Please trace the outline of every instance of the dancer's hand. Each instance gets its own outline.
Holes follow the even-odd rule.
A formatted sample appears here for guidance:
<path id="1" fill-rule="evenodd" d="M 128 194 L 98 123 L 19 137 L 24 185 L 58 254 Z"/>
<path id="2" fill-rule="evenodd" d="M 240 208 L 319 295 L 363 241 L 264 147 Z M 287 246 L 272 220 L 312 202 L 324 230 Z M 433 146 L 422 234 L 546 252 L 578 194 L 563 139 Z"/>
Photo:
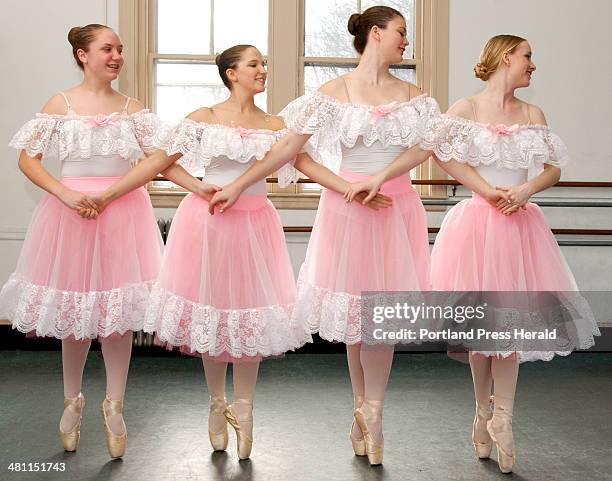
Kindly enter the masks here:
<path id="1" fill-rule="evenodd" d="M 351 183 L 345 192 L 344 197 L 347 202 L 352 202 L 358 194 L 362 192 L 366 194 L 361 200 L 364 205 L 368 204 L 377 194 L 383 182 L 381 178 L 377 176 L 375 176 L 365 181 Z"/>
<path id="2" fill-rule="evenodd" d="M 354 199 L 369 208 L 376 210 L 387 208 L 392 205 L 392 199 L 389 197 L 379 193 L 374 196 L 372 200 L 367 203 L 364 201 L 367 197 L 367 192 L 360 192 L 354 196 Z"/>
<path id="3" fill-rule="evenodd" d="M 498 208 L 498 205 L 507 205 L 511 203 L 510 197 L 506 191 L 494 188 L 490 188 L 490 189 L 484 196 L 487 201 L 494 207 Z M 507 201 L 510 200 L 510 202 Z"/>
<path id="4" fill-rule="evenodd" d="M 238 199 L 242 191 L 236 187 L 232 184 L 228 184 L 230 185 L 225 186 L 219 191 L 214 194 L 212 198 L 209 202 L 209 213 L 214 216 L 214 209 L 218 204 L 220 208 L 219 212 L 222 213 L 227 209 L 229 209 Z"/>
<path id="5" fill-rule="evenodd" d="M 104 193 L 101 193 L 96 195 L 92 196 L 89 197 L 92 202 L 96 205 L 98 214 L 99 216 L 103 211 L 109 205 L 110 201 L 105 197 Z"/>
<path id="6" fill-rule="evenodd" d="M 91 197 L 79 192 L 66 188 L 58 195 L 59 200 L 68 207 L 78 212 L 81 217 L 91 219 L 96 217 L 99 213 L 98 207 Z"/>
<path id="7" fill-rule="evenodd" d="M 505 215 L 509 215 L 515 212 L 520 208 L 525 209 L 530 197 L 533 193 L 529 185 L 525 183 L 520 185 L 509 187 L 496 187 L 496 189 L 506 193 L 509 199 L 500 199 L 497 204 L 497 207 L 500 212 Z"/>
<path id="8" fill-rule="evenodd" d="M 221 191 L 221 187 L 214 184 L 210 184 L 203 181 L 198 185 L 197 190 L 194 190 L 194 193 L 199 196 L 210 202 L 213 198 L 214 194 L 219 191 Z"/>
<path id="9" fill-rule="evenodd" d="M 66 206 L 72 209 L 77 210 L 80 208 L 84 208 L 86 209 L 90 208 L 96 210 L 97 206 L 91 201 L 90 197 L 82 193 L 66 188 L 64 188 L 58 196 L 59 200 L 63 202 Z"/>
<path id="10" fill-rule="evenodd" d="M 91 208 L 79 208 L 77 211 L 79 215 L 83 218 L 88 219 L 96 219 L 99 214 L 100 213 L 96 210 Z"/>

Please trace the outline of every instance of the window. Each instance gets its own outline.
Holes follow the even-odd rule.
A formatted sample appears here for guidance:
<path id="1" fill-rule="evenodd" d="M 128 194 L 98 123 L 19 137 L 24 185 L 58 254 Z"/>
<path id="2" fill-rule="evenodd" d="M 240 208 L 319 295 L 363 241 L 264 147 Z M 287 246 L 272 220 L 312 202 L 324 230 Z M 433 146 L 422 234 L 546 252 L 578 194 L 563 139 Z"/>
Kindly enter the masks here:
<path id="1" fill-rule="evenodd" d="M 216 54 L 238 43 L 248 43 L 257 46 L 265 57 L 267 53 L 268 23 L 268 0 L 179 0 L 156 0 L 155 4 L 154 41 L 150 56 L 153 86 L 152 106 L 162 118 L 177 120 L 199 107 L 220 102 L 227 97 L 227 90 L 220 79 L 215 62 Z M 263 111 L 267 109 L 266 92 L 256 96 L 256 103 Z"/>
<path id="2" fill-rule="evenodd" d="M 347 20 L 351 14 L 368 8 L 375 5 L 383 5 L 392 7 L 403 13 L 406 19 L 409 44 L 405 53 L 407 60 L 392 69 L 393 74 L 409 82 L 416 83 L 416 74 L 414 58 L 414 43 L 415 31 L 414 27 L 415 7 L 415 0 L 368 1 L 352 0 L 304 0 L 304 55 L 302 63 L 303 83 L 303 92 L 308 93 L 314 91 L 322 84 L 347 72 L 357 65 L 358 61 L 357 55 L 352 45 L 352 38 L 347 29 Z"/>
<path id="3" fill-rule="evenodd" d="M 419 86 L 437 98 L 444 109 L 447 100 L 448 28 L 448 0 L 121 0 L 120 5 L 120 33 L 125 45 L 127 69 L 121 74 L 120 87 L 123 92 L 138 98 L 165 119 L 176 120 L 202 105 L 211 105 L 225 98 L 227 93 L 218 75 L 214 59 L 216 54 L 237 43 L 252 43 L 268 58 L 268 90 L 256 97 L 257 105 L 272 113 L 278 113 L 287 103 L 303 93 L 314 90 L 321 84 L 354 67 L 358 61 L 346 25 L 349 15 L 375 5 L 388 5 L 402 12 L 406 16 L 410 45 L 402 63 L 393 67 L 394 74 Z M 270 197 L 279 208 L 314 208 L 318 203 L 319 190 L 317 184 L 301 184 L 282 189 L 270 182 Z M 150 188 L 155 206 L 176 206 L 184 194 L 182 190 L 169 187 L 169 183 L 154 183 Z M 447 178 L 433 162 L 426 162 L 416 172 L 416 178 Z M 438 187 L 422 187 L 421 195 L 446 195 L 445 189 Z"/>

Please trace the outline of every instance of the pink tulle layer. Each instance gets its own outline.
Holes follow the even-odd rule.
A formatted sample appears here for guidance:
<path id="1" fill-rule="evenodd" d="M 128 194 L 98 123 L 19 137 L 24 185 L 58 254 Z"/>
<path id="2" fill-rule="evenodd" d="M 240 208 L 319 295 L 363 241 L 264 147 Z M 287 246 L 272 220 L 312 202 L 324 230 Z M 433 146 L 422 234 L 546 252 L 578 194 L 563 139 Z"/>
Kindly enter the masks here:
<path id="1" fill-rule="evenodd" d="M 305 261 L 301 269 L 298 282 L 298 299 L 293 317 L 298 321 L 306 323 L 311 331 L 328 340 L 353 344 L 361 341 L 361 293 L 365 291 L 420 291 L 429 289 L 429 248 L 425 211 L 419 196 L 412 186 L 409 176 L 402 176 L 385 183 L 380 191 L 394 201 L 391 207 L 375 211 L 357 202 L 346 203 L 342 195 L 326 189 L 322 194 Z M 343 171 L 339 175 L 351 182 L 367 179 L 366 175 Z"/>
<path id="2" fill-rule="evenodd" d="M 573 275 L 539 207 L 532 203 L 527 203 L 525 209 L 520 209 L 509 217 L 502 214 L 482 197 L 475 193 L 471 199 L 463 200 L 448 212 L 443 222 L 432 252 L 432 288 L 439 291 L 452 291 L 555 292 L 554 301 L 566 311 L 566 315 L 550 325 L 571 333 L 572 349 L 587 349 L 594 344 L 593 336 L 601 334 L 588 304 L 582 301 Z M 550 360 L 556 355 L 568 355 L 570 350 L 553 351 L 527 351 L 517 352 L 519 361 Z M 486 351 L 481 354 L 507 357 L 516 354 L 513 350 L 503 351 Z M 529 324 L 519 327 L 530 328 Z M 548 307 L 543 304 L 542 310 Z"/>
<path id="3" fill-rule="evenodd" d="M 150 288 L 158 273 L 161 262 L 163 244 L 148 194 L 142 188 L 131 192 L 114 201 L 94 220 L 83 219 L 54 196 L 48 194 L 44 196 L 34 211 L 16 269 L 0 293 L 0 317 L 6 316 L 19 331 L 60 338 L 72 337 L 76 339 L 101 337 L 142 329 Z M 61 180 L 64 185 L 76 191 L 93 194 L 100 193 L 119 178 L 113 177 L 66 177 Z"/>
<path id="4" fill-rule="evenodd" d="M 448 212 L 442 224 L 432 252 L 432 284 L 434 290 L 475 291 L 576 291 L 577 287 L 573 276 L 545 219 L 541 210 L 537 205 L 530 203 L 510 216 L 505 216 L 480 196 L 476 195 L 471 199 L 463 200 Z"/>
<path id="5" fill-rule="evenodd" d="M 290 315 L 295 299 L 295 282 L 280 220 L 276 211 L 265 195 L 242 195 L 232 208 L 212 216 L 208 212 L 208 201 L 191 193 L 182 202 L 174 216 L 159 279 L 153 290 L 144 329 L 156 332 L 160 340 L 168 346 L 205 354 L 222 360 L 236 361 L 281 354 L 298 347 L 312 339 L 304 326 L 291 320 Z"/>

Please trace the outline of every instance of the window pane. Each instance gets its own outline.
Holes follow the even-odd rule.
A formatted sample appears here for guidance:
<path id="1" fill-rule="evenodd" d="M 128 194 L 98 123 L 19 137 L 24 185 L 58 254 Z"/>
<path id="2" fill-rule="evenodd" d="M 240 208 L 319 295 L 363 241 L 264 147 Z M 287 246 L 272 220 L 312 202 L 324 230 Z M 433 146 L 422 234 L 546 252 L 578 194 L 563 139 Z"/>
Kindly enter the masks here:
<path id="1" fill-rule="evenodd" d="M 323 84 L 339 76 L 349 72 L 355 67 L 350 65 L 326 64 L 328 65 L 312 64 L 305 64 L 304 71 L 304 94 L 310 93 L 316 90 Z M 416 71 L 414 66 L 394 66 L 389 70 L 395 76 L 405 81 L 416 84 Z"/>
<path id="2" fill-rule="evenodd" d="M 157 0 L 157 20 L 158 24 L 157 39 L 157 53 L 186 54 L 199 54 L 203 55 L 210 54 L 210 24 L 211 0 Z"/>
<path id="3" fill-rule="evenodd" d="M 307 94 L 316 90 L 323 84 L 337 77 L 353 70 L 354 66 L 350 65 L 328 65 L 322 66 L 320 65 L 306 64 L 304 68 L 304 93 Z"/>
<path id="4" fill-rule="evenodd" d="M 405 59 L 414 59 L 414 40 L 415 36 L 414 33 L 415 4 L 414 0 L 362 0 L 362 9 L 364 10 L 372 6 L 380 5 L 392 7 L 402 13 L 405 19 L 408 32 L 408 36 L 409 44 L 404 54 Z"/>
<path id="5" fill-rule="evenodd" d="M 205 106 L 211 106 L 226 99 L 230 94 L 220 79 L 216 65 L 200 62 L 186 62 L 158 61 L 156 65 L 156 104 L 158 116 L 166 120 L 177 120 L 184 117 L 192 111 Z M 266 92 L 255 96 L 255 104 L 266 111 Z"/>
<path id="6" fill-rule="evenodd" d="M 356 57 L 357 54 L 352 45 L 352 38 L 347 29 L 348 19 L 350 15 L 357 12 L 358 4 L 357 0 L 305 0 L 305 40 L 305 56 L 326 57 Z"/>
<path id="7" fill-rule="evenodd" d="M 230 47 L 239 44 L 251 44 L 258 48 L 263 55 L 267 55 L 268 45 L 268 0 L 224 0 L 214 2 L 214 49 L 217 54 Z"/>
<path id="8" fill-rule="evenodd" d="M 393 67 L 389 70 L 393 75 L 407 82 L 412 83 L 416 85 L 416 71 L 414 66 L 406 66 L 401 68 L 397 67 Z"/>

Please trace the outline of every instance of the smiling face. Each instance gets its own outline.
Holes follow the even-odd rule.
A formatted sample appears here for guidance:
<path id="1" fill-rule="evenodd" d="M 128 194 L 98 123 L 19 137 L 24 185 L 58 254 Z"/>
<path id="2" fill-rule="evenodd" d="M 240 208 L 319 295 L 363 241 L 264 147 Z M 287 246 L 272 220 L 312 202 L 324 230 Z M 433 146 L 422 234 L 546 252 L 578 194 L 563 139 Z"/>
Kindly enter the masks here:
<path id="1" fill-rule="evenodd" d="M 267 75 L 266 62 L 259 51 L 253 47 L 249 47 L 242 52 L 240 59 L 234 68 L 227 69 L 226 74 L 232 85 L 232 90 L 237 87 L 242 88 L 249 92 L 256 94 L 265 91 Z"/>
<path id="2" fill-rule="evenodd" d="M 533 72 L 537 69 L 532 60 L 532 52 L 530 44 L 526 41 L 523 41 L 514 49 L 512 53 L 506 53 L 502 60 L 507 66 L 510 80 L 515 84 L 517 88 L 529 86 Z"/>
<path id="3" fill-rule="evenodd" d="M 119 37 L 113 30 L 106 28 L 97 30 L 95 38 L 87 47 L 87 50 L 81 49 L 77 50 L 77 55 L 87 73 L 104 80 L 110 81 L 115 80 L 118 76 L 124 63 L 124 59 L 122 55 L 123 46 Z"/>
<path id="4" fill-rule="evenodd" d="M 403 17 L 399 16 L 395 16 L 390 20 L 385 28 L 381 28 L 377 26 L 373 27 L 371 32 L 372 40 L 379 42 L 379 48 L 385 59 L 390 64 L 399 63 L 402 61 L 404 52 L 408 44 L 406 23 Z"/>

